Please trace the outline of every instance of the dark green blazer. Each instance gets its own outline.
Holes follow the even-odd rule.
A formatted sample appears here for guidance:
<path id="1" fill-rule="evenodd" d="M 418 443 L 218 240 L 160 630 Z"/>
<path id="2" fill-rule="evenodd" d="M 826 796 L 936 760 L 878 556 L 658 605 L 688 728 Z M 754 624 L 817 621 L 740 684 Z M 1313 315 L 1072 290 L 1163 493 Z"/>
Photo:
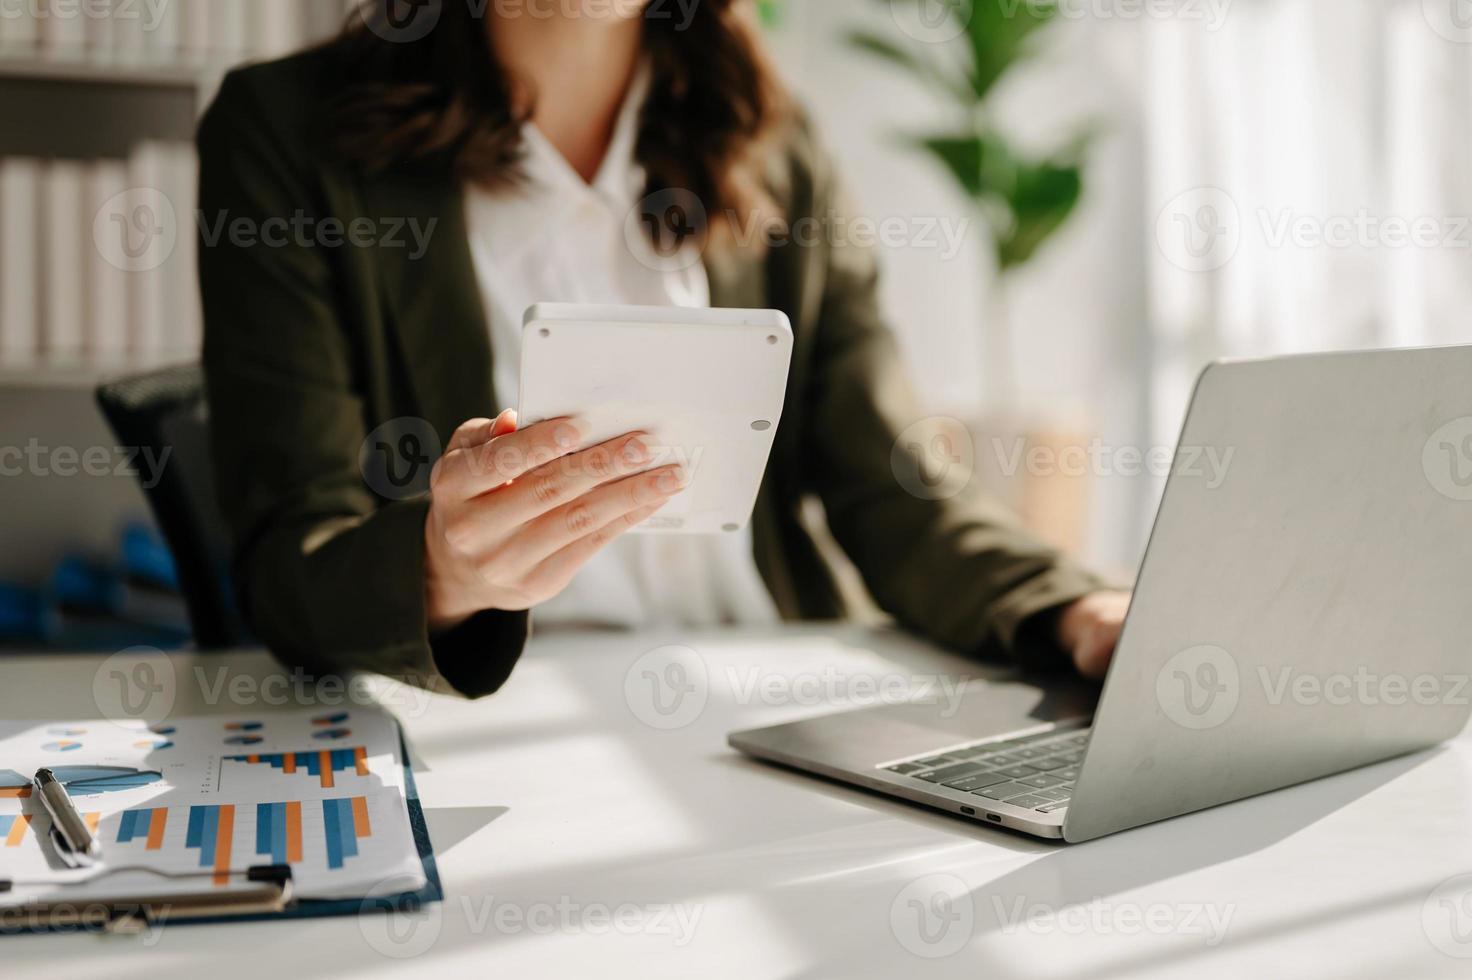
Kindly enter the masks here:
<path id="1" fill-rule="evenodd" d="M 448 635 L 431 637 L 426 630 L 423 535 L 428 499 L 384 500 L 365 484 L 358 457 L 366 434 L 392 419 L 426 419 L 445 442 L 461 421 L 498 413 L 486 319 L 470 257 L 459 183 L 432 169 L 367 176 L 334 162 L 320 140 L 333 82 L 319 52 L 231 72 L 200 125 L 200 270 L 206 326 L 204 357 L 220 503 L 234 534 L 236 576 L 247 618 L 279 657 L 314 670 L 364 668 L 483 696 L 503 684 L 521 653 L 529 628 L 528 614 L 488 610 Z M 925 500 L 906 491 L 892 472 L 891 451 L 900 432 L 920 418 L 893 338 L 878 313 L 874 256 L 858 246 L 803 243 L 753 252 L 733 250 L 707 257 L 714 306 L 782 309 L 796 334 L 786 405 L 754 518 L 755 562 L 785 618 L 837 618 L 845 612 L 833 578 L 798 515 L 805 495 L 818 496 L 832 531 L 881 607 L 906 626 L 945 646 L 979 655 L 1059 662 L 1044 614 L 1102 584 L 1020 530 L 1000 505 L 969 490 L 948 500 Z M 843 207 L 832 166 L 803 125 L 796 125 L 771 164 L 771 191 L 790 219 L 831 216 Z M 340 241 L 330 234 L 283 234 L 283 219 L 300 227 L 328 219 L 369 219 L 384 234 L 410 218 L 434 229 L 423 255 L 407 244 Z"/>

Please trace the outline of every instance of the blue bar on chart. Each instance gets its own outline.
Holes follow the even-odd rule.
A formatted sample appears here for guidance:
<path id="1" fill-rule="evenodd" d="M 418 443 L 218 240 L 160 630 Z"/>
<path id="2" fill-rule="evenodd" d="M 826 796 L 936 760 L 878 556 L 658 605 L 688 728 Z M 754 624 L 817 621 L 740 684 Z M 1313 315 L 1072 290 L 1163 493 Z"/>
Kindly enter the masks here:
<path id="1" fill-rule="evenodd" d="M 224 756 L 225 761 L 241 762 L 249 764 L 266 764 L 287 774 L 295 774 L 301 767 L 310 775 L 318 778 L 323 788 L 334 788 L 334 773 L 351 770 L 361 777 L 370 775 L 364 746 L 337 749 Z"/>
<path id="2" fill-rule="evenodd" d="M 121 844 L 129 843 L 136 839 L 145 839 L 147 850 L 158 850 L 162 848 L 164 834 L 167 822 L 168 812 L 166 807 L 123 811 L 116 840 Z"/>
<path id="3" fill-rule="evenodd" d="M 332 869 L 342 868 L 345 860 L 358 854 L 358 839 L 371 836 L 371 828 L 367 808 L 367 800 L 363 796 L 346 799 L 329 799 L 322 801 L 323 823 L 328 865 Z"/>
<path id="4" fill-rule="evenodd" d="M 269 855 L 275 864 L 302 862 L 303 855 L 301 822 L 302 813 L 300 800 L 290 802 L 266 803 L 257 804 L 256 853 L 260 855 Z"/>
<path id="5" fill-rule="evenodd" d="M 234 805 L 198 805 L 190 807 L 185 847 L 199 849 L 201 867 L 213 866 L 215 870 L 214 883 L 218 885 L 228 884 L 234 824 Z"/>

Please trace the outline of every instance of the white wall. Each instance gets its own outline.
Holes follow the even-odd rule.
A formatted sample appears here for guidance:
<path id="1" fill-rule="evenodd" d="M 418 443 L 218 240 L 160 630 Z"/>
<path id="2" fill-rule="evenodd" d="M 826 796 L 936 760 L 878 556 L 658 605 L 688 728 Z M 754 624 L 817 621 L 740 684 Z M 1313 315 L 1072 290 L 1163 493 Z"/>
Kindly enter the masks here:
<path id="1" fill-rule="evenodd" d="M 1071 20 L 1058 23 L 1045 58 L 1021 70 L 998 95 L 998 118 L 1022 146 L 1046 153 L 1087 123 L 1101 132 L 1090 156 L 1084 201 L 1063 231 L 1016 275 L 1005 300 L 1014 331 L 1015 403 L 1008 406 L 1032 421 L 1081 429 L 1117 445 L 1138 445 L 1147 424 L 1144 330 L 1143 150 L 1136 104 L 1140 33 L 1131 26 Z M 907 40 L 890 15 L 890 4 L 870 0 L 793 0 L 771 35 L 779 63 L 833 148 L 862 207 L 875 219 L 898 215 L 954 220 L 972 215 L 966 200 L 939 164 L 901 142 L 900 134 L 945 130 L 952 122 L 949 108 L 902 72 L 854 50 L 842 40 L 849 29 L 862 25 Z M 976 222 L 961 253 L 948 261 L 932 248 L 883 249 L 884 304 L 928 409 L 967 418 L 994 407 L 983 387 L 984 327 L 995 306 L 984 227 Z M 1133 568 L 1143 534 L 1145 515 L 1138 503 L 1149 490 L 1140 481 L 1117 479 L 1092 481 L 1093 528 L 1086 556 L 1111 567 Z M 977 452 L 994 452 L 984 439 Z"/>

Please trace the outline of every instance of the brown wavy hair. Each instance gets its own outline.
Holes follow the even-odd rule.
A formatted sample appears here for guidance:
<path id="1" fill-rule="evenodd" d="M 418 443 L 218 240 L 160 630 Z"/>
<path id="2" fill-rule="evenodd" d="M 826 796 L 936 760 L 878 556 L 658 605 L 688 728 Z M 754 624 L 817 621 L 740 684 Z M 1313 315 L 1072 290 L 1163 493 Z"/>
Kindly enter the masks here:
<path id="1" fill-rule="evenodd" d="M 497 62 L 481 16 L 494 16 L 495 4 L 468 0 L 367 0 L 334 43 L 339 94 L 333 101 L 331 143 L 346 161 L 370 173 L 400 166 L 446 167 L 460 179 L 494 189 L 520 179 L 521 129 L 533 110 Z M 692 235 L 703 241 L 724 238 L 737 214 L 766 217 L 774 211 L 762 178 L 765 150 L 790 113 L 789 100 L 763 49 L 749 0 L 698 0 L 681 18 L 666 0 L 654 0 L 643 14 L 644 48 L 652 69 L 652 85 L 641 115 L 635 155 L 647 172 L 646 200 L 681 201 L 691 194 L 701 207 L 683 208 L 680 226 L 671 228 L 664 214 L 649 225 L 682 240 Z M 438 9 L 432 27 L 420 39 L 392 39 L 391 8 L 414 4 Z"/>

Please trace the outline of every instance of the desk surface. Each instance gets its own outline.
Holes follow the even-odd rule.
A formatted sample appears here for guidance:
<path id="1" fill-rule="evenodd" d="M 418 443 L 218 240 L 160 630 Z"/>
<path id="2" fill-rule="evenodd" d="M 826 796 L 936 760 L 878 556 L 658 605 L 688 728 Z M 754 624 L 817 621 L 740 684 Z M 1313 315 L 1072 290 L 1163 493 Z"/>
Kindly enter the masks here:
<path id="1" fill-rule="evenodd" d="M 1223 976 L 1467 977 L 1472 970 L 1472 753 L 1466 737 L 1436 750 L 1075 847 L 1033 841 L 742 759 L 724 745 L 726 731 L 829 711 L 836 698 L 863 701 L 898 679 L 978 670 L 898 636 L 843 629 L 802 629 L 763 634 L 563 636 L 538 638 L 502 694 L 471 703 L 373 681 L 369 688 L 402 717 L 421 770 L 418 779 L 448 898 L 425 914 L 166 929 L 139 937 L 0 937 L 7 978 L 146 980 L 178 975 L 224 980 L 294 975 L 367 977 L 428 968 L 437 977 L 910 977 L 1002 978 Z M 175 696 L 175 714 L 262 709 L 295 698 L 282 671 L 260 652 L 208 657 L 178 656 L 159 675 Z M 0 718 L 96 717 L 94 686 L 104 657 L 0 659 Z M 662 714 L 651 706 L 647 652 L 673 642 L 698 650 L 706 676 L 683 678 L 703 707 Z M 311 694 L 322 704 L 342 695 L 335 687 Z"/>

